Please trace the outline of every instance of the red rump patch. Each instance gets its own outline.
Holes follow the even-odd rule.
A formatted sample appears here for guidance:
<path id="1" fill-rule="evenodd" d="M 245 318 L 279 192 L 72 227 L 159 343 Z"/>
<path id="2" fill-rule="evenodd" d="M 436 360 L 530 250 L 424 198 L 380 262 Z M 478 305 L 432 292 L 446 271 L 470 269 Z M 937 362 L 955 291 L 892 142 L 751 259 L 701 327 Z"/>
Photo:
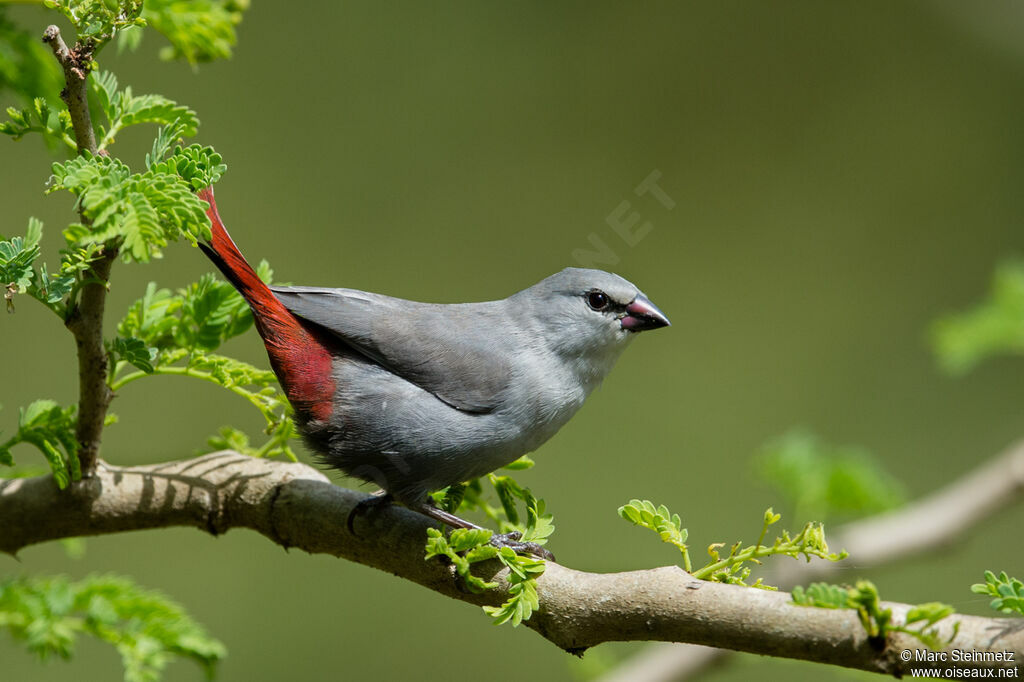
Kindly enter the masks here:
<path id="1" fill-rule="evenodd" d="M 211 221 L 211 242 L 206 252 L 225 276 L 247 301 L 253 313 L 256 329 L 263 339 L 272 367 L 292 405 L 301 419 L 327 420 L 331 415 L 335 384 L 332 375 L 331 340 L 317 330 L 306 326 L 288 310 L 259 277 L 242 255 L 228 233 L 218 213 L 211 186 L 197 192 L 199 198 L 209 203 L 207 214 Z"/>

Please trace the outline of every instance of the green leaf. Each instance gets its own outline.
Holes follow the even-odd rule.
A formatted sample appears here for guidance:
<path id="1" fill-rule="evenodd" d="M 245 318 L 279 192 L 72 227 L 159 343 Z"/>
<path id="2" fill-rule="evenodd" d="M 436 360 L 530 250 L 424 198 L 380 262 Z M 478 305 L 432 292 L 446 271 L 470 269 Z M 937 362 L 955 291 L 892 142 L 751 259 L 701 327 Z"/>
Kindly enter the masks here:
<path id="1" fill-rule="evenodd" d="M 932 626 L 938 621 L 943 619 L 955 613 L 955 609 L 950 605 L 938 602 L 930 602 L 916 605 L 908 610 L 905 621 L 906 625 L 919 622 L 923 622 L 926 627 Z"/>
<path id="2" fill-rule="evenodd" d="M 1024 616 L 1024 582 L 1016 578 L 1010 576 L 1004 571 L 997 576 L 991 571 L 985 571 L 985 583 L 973 584 L 970 590 L 975 593 L 995 597 L 990 603 L 991 608 L 1002 613 Z"/>
<path id="3" fill-rule="evenodd" d="M 791 598 L 796 605 L 836 609 L 851 608 L 849 591 L 837 585 L 820 582 L 810 584 L 806 589 L 799 585 L 793 588 Z"/>
<path id="4" fill-rule="evenodd" d="M 161 255 L 161 249 L 170 241 L 183 236 L 193 242 L 209 237 L 209 220 L 205 214 L 206 204 L 196 197 L 190 185 L 178 176 L 155 171 L 135 175 L 120 161 L 107 157 L 84 154 L 61 164 L 54 164 L 50 192 L 64 188 L 76 195 L 83 214 L 93 222 L 89 227 L 74 225 L 65 232 L 70 244 L 81 247 L 91 243 L 121 242 L 124 259 L 144 262 Z"/>
<path id="5" fill-rule="evenodd" d="M 503 467 L 504 469 L 513 471 L 520 470 L 526 470 L 535 467 L 535 461 L 527 455 L 523 455 L 518 459 Z"/>
<path id="6" fill-rule="evenodd" d="M 49 465 L 55 481 L 60 488 L 65 488 L 71 480 L 78 480 L 79 476 L 77 455 L 77 441 L 75 437 L 76 415 L 76 407 L 61 408 L 54 400 L 38 400 L 19 410 L 18 430 L 13 437 L 0 444 L 0 463 L 11 465 L 14 461 L 10 451 L 13 446 L 22 443 L 33 445 L 41 452 Z"/>
<path id="7" fill-rule="evenodd" d="M 133 337 L 126 338 L 118 336 L 110 343 L 109 350 L 115 362 L 120 361 L 125 361 L 148 374 L 152 374 L 154 370 L 154 362 L 159 351 L 155 348 L 149 347 L 141 339 Z"/>
<path id="8" fill-rule="evenodd" d="M 0 124 L 0 133 L 11 136 L 15 141 L 31 133 L 39 133 L 50 148 L 55 148 L 62 145 L 70 151 L 77 149 L 70 115 L 66 109 L 55 109 L 43 98 L 37 97 L 32 100 L 31 106 L 22 109 L 8 108 L 7 112 L 9 120 Z"/>
<path id="9" fill-rule="evenodd" d="M 191 63 L 205 62 L 229 57 L 236 40 L 235 28 L 242 19 L 242 12 L 250 6 L 248 0 L 191 0 L 184 2 L 177 0 L 148 0 L 142 15 L 147 24 L 166 36 L 171 45 L 160 52 L 163 59 L 184 59 Z"/>
<path id="10" fill-rule="evenodd" d="M 211 677 L 226 652 L 222 644 L 208 635 L 181 607 L 160 593 L 142 589 L 126 578 L 110 576 L 91 576 L 75 583 L 63 577 L 25 577 L 0 580 L 0 628 L 6 628 L 13 637 L 41 660 L 56 656 L 67 659 L 73 655 L 77 637 L 82 634 L 91 635 L 116 647 L 125 667 L 125 679 L 130 681 L 157 680 L 168 662 L 176 656 L 193 660 Z"/>
<path id="11" fill-rule="evenodd" d="M 678 514 L 672 514 L 664 504 L 658 507 L 648 500 L 633 499 L 626 505 L 618 509 L 619 515 L 630 522 L 656 532 L 663 542 L 674 545 L 685 552 L 685 544 L 688 534 L 687 530 L 681 527 L 681 520 Z"/>
<path id="12" fill-rule="evenodd" d="M 458 552 L 464 552 L 478 547 L 487 543 L 492 536 L 492 531 L 485 529 L 460 529 L 452 530 L 448 542 L 453 551 Z"/>
<path id="13" fill-rule="evenodd" d="M 121 30 L 133 26 L 145 25 L 140 16 L 143 4 L 142 0 L 44 0 L 44 6 L 60 11 L 77 29 L 78 40 L 87 54 L 95 54 Z"/>
<path id="14" fill-rule="evenodd" d="M 157 148 L 154 144 L 154 154 L 151 169 L 155 172 L 165 173 L 178 176 L 188 183 L 195 190 L 199 190 L 216 183 L 226 170 L 226 165 L 222 162 L 222 158 L 211 146 L 203 147 L 197 144 L 186 147 L 176 146 L 172 155 L 161 162 L 156 155 Z M 147 156 L 147 166 L 151 159 Z"/>
<path id="15" fill-rule="evenodd" d="M 54 104 L 58 104 L 57 96 L 64 84 L 63 74 L 51 52 L 39 39 L 38 33 L 35 29 L 31 32 L 16 25 L 6 17 L 7 8 L 0 5 L 0 93 L 9 92 L 22 102 L 29 105 L 38 96 L 49 96 Z M 11 133 L 3 129 L 5 124 L 0 124 L 0 131 Z"/>
<path id="16" fill-rule="evenodd" d="M 198 282 L 174 293 L 150 283 L 141 299 L 135 302 L 118 325 L 118 336 L 124 339 L 137 339 L 129 346 L 117 341 L 110 351 L 116 355 L 111 387 L 117 392 L 126 384 L 143 376 L 165 374 L 191 377 L 217 384 L 246 399 L 258 409 L 265 418 L 268 440 L 258 448 L 251 447 L 247 437 L 227 427 L 207 442 L 214 449 L 231 448 L 243 453 L 263 457 L 282 455 L 295 459 L 288 442 L 297 437 L 290 404 L 277 386 L 277 379 L 273 372 L 212 352 L 228 339 L 245 332 L 252 324 L 251 312 L 244 300 L 231 285 L 205 274 Z M 256 272 L 269 280 L 273 273 L 264 261 Z M 122 374 L 129 363 L 146 373 Z"/>
<path id="17" fill-rule="evenodd" d="M 239 335 L 249 329 L 253 323 L 251 312 L 247 304 L 232 285 L 208 273 L 183 292 L 180 318 L 174 337 L 177 344 L 189 349 L 214 350 L 228 339 Z"/>
<path id="18" fill-rule="evenodd" d="M 91 79 L 92 93 L 107 121 L 107 126 L 102 128 L 97 148 L 102 151 L 114 143 L 120 131 L 130 126 L 147 123 L 159 124 L 174 130 L 177 136 L 192 136 L 196 134 L 199 122 L 194 111 L 161 95 L 134 95 L 129 86 L 119 91 L 116 77 L 111 72 L 103 72 L 96 75 Z"/>
<path id="19" fill-rule="evenodd" d="M 965 373 L 984 360 L 1002 354 L 1021 355 L 1024 351 L 1024 261 L 1016 260 L 1003 263 L 995 270 L 987 297 L 972 309 L 962 313 L 946 315 L 935 322 L 930 330 L 933 349 L 942 368 L 951 374 L 957 375 Z"/>
<path id="20" fill-rule="evenodd" d="M 836 516 L 857 517 L 893 509 L 905 503 L 905 494 L 902 484 L 884 470 L 876 458 L 862 448 L 851 446 L 836 446 L 825 443 L 815 435 L 804 431 L 795 430 L 769 442 L 762 448 L 756 460 L 757 473 L 795 504 L 794 515 L 801 518 L 829 519 Z"/>

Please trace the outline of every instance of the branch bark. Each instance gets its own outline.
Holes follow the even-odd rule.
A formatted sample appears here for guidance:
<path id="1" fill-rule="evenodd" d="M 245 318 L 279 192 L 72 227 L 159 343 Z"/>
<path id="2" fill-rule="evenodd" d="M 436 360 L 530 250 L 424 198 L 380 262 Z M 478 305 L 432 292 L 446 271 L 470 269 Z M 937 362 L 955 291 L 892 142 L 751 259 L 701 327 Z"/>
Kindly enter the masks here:
<path id="1" fill-rule="evenodd" d="M 95 471 L 106 413 L 113 395 L 107 385 L 108 359 L 103 341 L 103 321 L 110 271 L 118 253 L 117 244 L 107 243 L 85 275 L 78 304 L 70 308 L 66 325 L 75 338 L 79 368 L 79 387 L 78 420 L 76 427 L 77 453 L 83 477 L 91 477 Z M 73 50 L 68 48 L 57 26 L 49 25 L 44 32 L 43 41 L 50 46 L 65 75 L 65 86 L 60 95 L 70 114 L 79 153 L 97 154 L 97 145 L 88 105 L 88 76 L 92 60 L 91 50 L 78 42 Z M 80 217 L 83 224 L 91 224 L 80 207 Z"/>
<path id="2" fill-rule="evenodd" d="M 51 24 L 45 30 L 42 40 L 49 45 L 64 72 L 66 85 L 59 95 L 67 106 L 71 117 L 79 154 L 85 151 L 95 154 L 98 149 L 88 107 L 87 94 L 87 79 L 92 55 L 77 44 L 75 50 L 69 49 L 62 37 L 59 28 Z"/>
<path id="3" fill-rule="evenodd" d="M 1019 441 L 966 475 L 934 493 L 901 508 L 840 526 L 828 539 L 830 547 L 847 550 L 860 569 L 892 563 L 910 556 L 938 550 L 952 543 L 978 523 L 1024 497 L 1024 441 Z M 719 649 L 681 645 L 650 646 L 601 677 L 601 682 L 623 682 L 640 679 L 650 682 L 678 682 L 724 660 L 730 652 Z M 843 570 L 843 565 L 829 562 L 779 564 L 764 581 L 786 589 L 815 580 L 822 580 Z"/>
<path id="4" fill-rule="evenodd" d="M 357 517 L 355 534 L 347 532 L 345 520 L 363 495 L 332 485 L 322 474 L 304 465 L 249 458 L 227 451 L 189 460 L 141 467 L 114 467 L 101 462 L 94 477 L 74 483 L 68 491 L 58 491 L 50 477 L 0 481 L 0 550 L 11 553 L 35 543 L 66 537 L 188 525 L 217 535 L 233 528 L 252 528 L 281 546 L 338 556 L 392 573 L 452 598 L 478 605 L 496 605 L 507 597 L 507 585 L 501 564 L 482 564 L 480 577 L 499 582 L 499 588 L 482 594 L 466 593 L 448 565 L 423 559 L 428 519 L 405 509 L 390 507 Z M 604 641 L 656 640 L 705 644 L 742 651 L 814 661 L 896 675 L 907 674 L 912 667 L 942 669 L 942 662 L 902 661 L 900 652 L 924 650 L 918 641 L 903 634 L 892 634 L 882 647 L 871 643 L 853 611 L 795 607 L 787 594 L 699 581 L 675 566 L 613 574 L 585 573 L 550 562 L 538 582 L 540 608 L 526 625 L 566 651 L 578 654 Z M 1024 624 L 1014 620 L 956 615 L 938 624 L 947 638 L 957 620 L 961 629 L 947 648 L 986 654 L 1010 652 L 1017 663 L 974 662 L 960 667 L 990 668 L 1017 664 L 1024 659 Z M 898 623 L 902 622 L 909 605 L 889 604 Z"/>

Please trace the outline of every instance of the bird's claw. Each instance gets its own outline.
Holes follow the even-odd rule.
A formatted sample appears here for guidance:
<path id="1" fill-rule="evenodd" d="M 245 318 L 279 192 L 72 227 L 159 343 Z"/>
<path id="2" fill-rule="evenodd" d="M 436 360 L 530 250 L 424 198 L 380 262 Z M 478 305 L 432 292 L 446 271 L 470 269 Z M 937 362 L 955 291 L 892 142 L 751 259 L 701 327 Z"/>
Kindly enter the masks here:
<path id="1" fill-rule="evenodd" d="M 536 543 L 532 542 L 521 542 L 522 533 L 514 531 L 509 533 L 493 535 L 488 543 L 498 548 L 508 547 L 518 554 L 528 554 L 546 560 L 555 561 L 555 556 L 548 550 Z"/>

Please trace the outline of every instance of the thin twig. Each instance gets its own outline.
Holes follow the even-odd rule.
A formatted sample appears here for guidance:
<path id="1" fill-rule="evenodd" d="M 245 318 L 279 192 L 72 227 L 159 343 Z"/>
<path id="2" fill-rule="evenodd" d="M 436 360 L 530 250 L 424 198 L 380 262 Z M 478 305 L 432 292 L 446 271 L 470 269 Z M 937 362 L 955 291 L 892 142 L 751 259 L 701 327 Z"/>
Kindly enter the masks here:
<path id="1" fill-rule="evenodd" d="M 73 51 L 67 47 L 57 26 L 51 25 L 46 28 L 42 40 L 50 46 L 65 75 L 65 87 L 60 94 L 70 113 L 79 153 L 87 151 L 95 155 L 97 146 L 88 107 L 87 94 L 87 77 L 92 56 L 78 44 Z"/>

